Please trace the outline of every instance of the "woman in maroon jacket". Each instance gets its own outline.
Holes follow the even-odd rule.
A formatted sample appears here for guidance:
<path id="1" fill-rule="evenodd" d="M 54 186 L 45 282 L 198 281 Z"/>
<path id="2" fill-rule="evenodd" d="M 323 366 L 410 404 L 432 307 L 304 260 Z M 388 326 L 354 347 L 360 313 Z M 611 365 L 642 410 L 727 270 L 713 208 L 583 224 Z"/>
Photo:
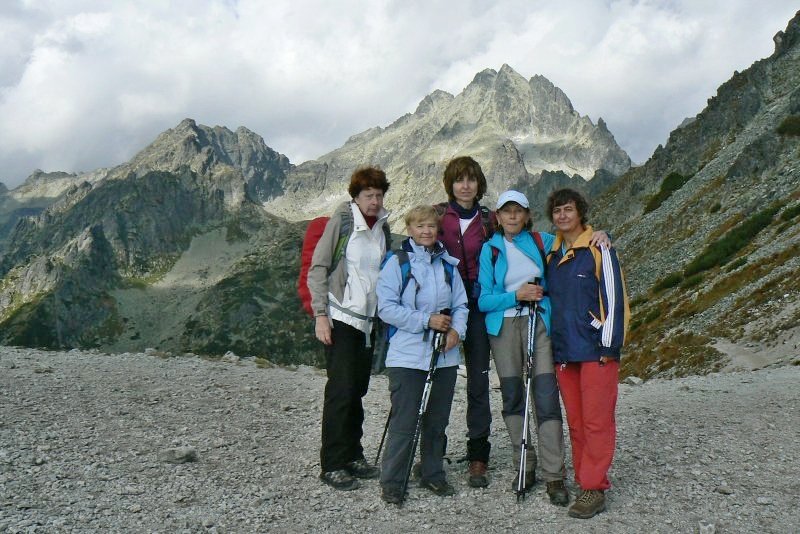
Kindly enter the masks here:
<path id="1" fill-rule="evenodd" d="M 478 308 L 477 303 L 480 287 L 477 281 L 479 268 L 478 261 L 482 245 L 494 232 L 495 213 L 478 203 L 488 189 L 486 179 L 479 164 L 470 157 L 458 157 L 449 162 L 444 172 L 443 183 L 449 202 L 441 206 L 441 224 L 438 238 L 446 247 L 450 255 L 459 259 L 458 268 L 467 291 L 469 313 L 464 348 L 467 377 L 467 426 L 468 430 L 467 455 L 469 462 L 468 484 L 473 487 L 486 487 L 489 483 L 487 472 L 490 449 L 489 439 L 491 420 L 489 397 L 490 346 L 483 313 Z"/>

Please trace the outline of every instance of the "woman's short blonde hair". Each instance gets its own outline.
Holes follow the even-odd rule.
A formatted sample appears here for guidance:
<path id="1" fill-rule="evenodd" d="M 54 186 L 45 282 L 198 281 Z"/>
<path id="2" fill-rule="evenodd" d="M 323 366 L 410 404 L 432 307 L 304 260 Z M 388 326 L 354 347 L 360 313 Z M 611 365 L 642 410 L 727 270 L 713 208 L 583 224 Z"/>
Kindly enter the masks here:
<path id="1" fill-rule="evenodd" d="M 438 227 L 440 217 L 435 208 L 431 205 L 420 205 L 412 208 L 407 212 L 404 219 L 406 227 L 410 226 L 414 223 L 421 221 L 432 220 L 436 222 Z"/>

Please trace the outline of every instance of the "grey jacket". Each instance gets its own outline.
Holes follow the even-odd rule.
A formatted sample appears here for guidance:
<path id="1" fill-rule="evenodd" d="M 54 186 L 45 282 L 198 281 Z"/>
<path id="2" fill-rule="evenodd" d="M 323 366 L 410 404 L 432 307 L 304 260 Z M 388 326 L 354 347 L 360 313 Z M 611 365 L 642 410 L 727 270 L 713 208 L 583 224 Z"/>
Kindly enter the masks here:
<path id="1" fill-rule="evenodd" d="M 311 304 L 314 315 L 330 315 L 331 296 L 339 304 L 344 304 L 348 279 L 348 267 L 352 273 L 355 266 L 347 264 L 348 247 L 359 246 L 359 239 L 353 235 L 371 231 L 363 222 L 363 217 L 353 220 L 353 211 L 358 209 L 350 200 L 339 205 L 331 216 L 315 249 L 309 271 L 307 284 L 311 295 Z M 350 225 L 350 232 L 346 248 L 332 271 L 330 269 L 341 230 L 343 217 L 349 217 Z M 373 229 L 380 237 L 381 247 L 380 256 L 385 253 L 387 245 L 384 238 L 383 225 L 388 225 L 387 219 L 389 214 L 386 210 L 382 210 Z M 351 302 L 349 295 L 347 305 L 353 314 L 371 316 L 375 310 L 369 310 L 366 301 Z M 376 264 L 374 278 L 376 279 L 380 267 Z M 350 296 L 354 293 L 351 287 Z"/>

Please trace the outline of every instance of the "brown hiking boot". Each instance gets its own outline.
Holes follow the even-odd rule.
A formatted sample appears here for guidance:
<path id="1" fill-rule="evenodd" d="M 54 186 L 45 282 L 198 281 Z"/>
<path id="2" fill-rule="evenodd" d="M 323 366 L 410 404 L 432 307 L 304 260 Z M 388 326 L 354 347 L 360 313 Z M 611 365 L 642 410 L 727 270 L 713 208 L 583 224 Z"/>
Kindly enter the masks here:
<path id="1" fill-rule="evenodd" d="M 479 488 L 487 487 L 489 485 L 488 472 L 487 474 L 488 467 L 486 463 L 481 461 L 470 461 L 468 471 L 468 484 L 470 487 Z"/>
<path id="2" fill-rule="evenodd" d="M 547 481 L 546 484 L 546 491 L 551 503 L 558 506 L 566 506 L 569 502 L 569 494 L 563 480 Z"/>
<path id="3" fill-rule="evenodd" d="M 583 490 L 572 506 L 568 509 L 568 515 L 575 518 L 587 519 L 604 511 L 606 502 L 605 498 L 604 491 L 600 490 Z"/>

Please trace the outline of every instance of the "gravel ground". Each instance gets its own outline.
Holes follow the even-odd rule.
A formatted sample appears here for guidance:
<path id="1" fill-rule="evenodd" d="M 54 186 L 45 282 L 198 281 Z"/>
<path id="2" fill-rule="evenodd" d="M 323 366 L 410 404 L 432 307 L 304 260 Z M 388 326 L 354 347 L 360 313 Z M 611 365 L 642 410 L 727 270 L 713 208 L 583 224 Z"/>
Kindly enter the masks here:
<path id="1" fill-rule="evenodd" d="M 194 356 L 166 357 L 157 353 L 111 355 L 89 352 L 52 352 L 0 347 L 0 532 L 295 532 L 328 531 L 411 532 L 603 532 L 796 532 L 800 530 L 800 462 L 796 461 L 800 430 L 800 366 L 621 385 L 618 418 L 619 439 L 606 512 L 588 520 L 570 519 L 564 509 L 549 505 L 541 484 L 519 505 L 511 489 L 510 446 L 499 416 L 500 392 L 492 391 L 495 429 L 491 486 L 486 489 L 469 489 L 464 478 L 465 464 L 454 461 L 464 453 L 465 379 L 459 378 L 451 423 L 449 476 L 459 493 L 442 499 L 414 486 L 403 509 L 381 502 L 377 481 L 366 481 L 357 492 L 337 492 L 318 482 L 319 419 L 325 378 L 323 372 L 306 366 L 293 369 L 257 366 L 253 360 L 208 361 Z M 366 399 L 365 446 L 373 459 L 388 409 L 387 378 L 376 376 Z"/>

